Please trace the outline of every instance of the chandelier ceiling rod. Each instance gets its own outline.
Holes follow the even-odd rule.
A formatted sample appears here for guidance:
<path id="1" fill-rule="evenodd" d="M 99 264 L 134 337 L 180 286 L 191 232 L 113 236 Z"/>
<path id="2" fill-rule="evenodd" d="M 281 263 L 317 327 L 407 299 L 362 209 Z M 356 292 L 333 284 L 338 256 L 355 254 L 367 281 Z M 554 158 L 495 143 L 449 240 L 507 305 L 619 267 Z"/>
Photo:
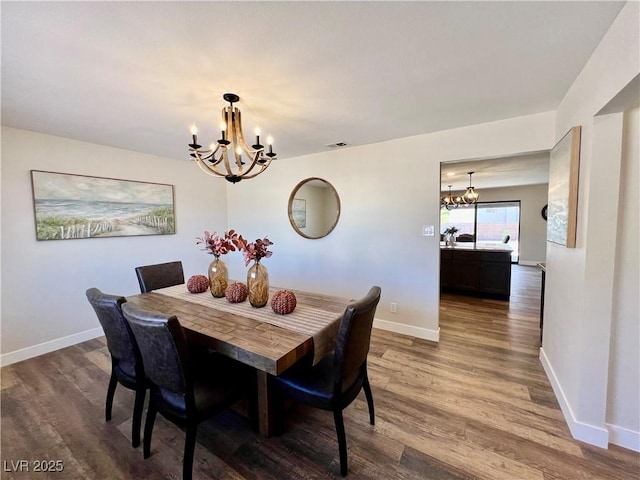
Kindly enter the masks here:
<path id="1" fill-rule="evenodd" d="M 269 136 L 266 141 L 270 148 L 265 154 L 264 147 L 260 142 L 260 130 L 256 128 L 256 140 L 254 145 L 248 146 L 243 135 L 240 110 L 232 105 L 240 100 L 238 95 L 231 93 L 225 93 L 222 98 L 230 104 L 222 109 L 221 138 L 204 150 L 197 140 L 197 128 L 194 123 L 191 128 L 192 142 L 189 146 L 190 155 L 204 172 L 210 175 L 224 177 L 227 181 L 234 183 L 257 176 L 265 170 L 276 157 L 272 147 L 273 139 Z M 243 154 L 248 157 L 249 165 L 243 160 Z M 230 160 L 229 156 L 229 149 L 233 155 Z"/>

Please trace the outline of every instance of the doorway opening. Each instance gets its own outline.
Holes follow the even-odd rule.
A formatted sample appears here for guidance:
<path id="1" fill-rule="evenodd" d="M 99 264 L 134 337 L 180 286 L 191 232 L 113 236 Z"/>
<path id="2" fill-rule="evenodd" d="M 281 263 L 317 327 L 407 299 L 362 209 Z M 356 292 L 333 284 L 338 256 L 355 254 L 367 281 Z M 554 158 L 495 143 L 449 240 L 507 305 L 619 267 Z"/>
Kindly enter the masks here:
<path id="1" fill-rule="evenodd" d="M 511 259 L 512 263 L 518 263 L 519 257 L 520 219 L 521 206 L 520 200 L 506 201 L 480 202 L 470 205 L 463 205 L 453 210 L 441 209 L 440 216 L 441 232 L 451 227 L 456 227 L 458 236 L 469 236 L 479 247 L 498 247 L 508 243 L 512 250 Z"/>

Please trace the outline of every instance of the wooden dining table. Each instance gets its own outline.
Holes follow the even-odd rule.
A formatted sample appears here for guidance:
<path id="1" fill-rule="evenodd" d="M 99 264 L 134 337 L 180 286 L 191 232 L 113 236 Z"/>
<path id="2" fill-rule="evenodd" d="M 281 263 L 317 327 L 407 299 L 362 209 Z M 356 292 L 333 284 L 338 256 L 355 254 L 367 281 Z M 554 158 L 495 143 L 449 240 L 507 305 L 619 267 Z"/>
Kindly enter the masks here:
<path id="1" fill-rule="evenodd" d="M 353 300 L 345 298 L 295 290 L 297 305 L 293 313 L 286 315 L 277 315 L 268 305 L 262 308 L 252 308 L 248 301 L 237 304 L 230 303 L 224 298 L 215 298 L 208 292 L 193 295 L 187 291 L 187 285 L 183 284 L 146 293 L 128 296 L 127 300 L 149 310 L 176 315 L 190 342 L 208 347 L 219 353 L 255 368 L 257 383 L 257 417 L 258 431 L 265 436 L 271 436 L 275 431 L 277 419 L 273 391 L 272 379 L 308 355 L 313 364 L 333 349 L 344 310 Z M 279 289 L 271 287 L 270 298 Z"/>

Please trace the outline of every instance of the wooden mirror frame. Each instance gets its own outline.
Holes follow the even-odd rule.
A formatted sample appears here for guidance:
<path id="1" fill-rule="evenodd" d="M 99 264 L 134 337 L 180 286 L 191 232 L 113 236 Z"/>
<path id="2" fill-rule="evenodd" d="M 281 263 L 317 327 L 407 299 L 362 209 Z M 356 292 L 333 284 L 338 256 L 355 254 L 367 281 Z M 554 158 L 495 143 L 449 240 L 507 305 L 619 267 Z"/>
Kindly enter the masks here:
<path id="1" fill-rule="evenodd" d="M 327 236 L 334 230 L 339 220 L 341 212 L 341 205 L 339 196 L 333 185 L 326 180 L 318 177 L 309 177 L 299 182 L 294 188 L 289 196 L 288 205 L 288 215 L 290 223 L 294 230 L 303 237 L 309 239 L 319 239 Z M 300 189 L 306 184 L 313 181 L 320 181 L 327 185 L 327 189 L 333 193 L 336 203 L 336 209 L 335 218 L 331 226 L 322 235 L 312 236 L 306 233 L 299 228 L 294 219 L 293 208 L 293 202 L 296 195 Z"/>

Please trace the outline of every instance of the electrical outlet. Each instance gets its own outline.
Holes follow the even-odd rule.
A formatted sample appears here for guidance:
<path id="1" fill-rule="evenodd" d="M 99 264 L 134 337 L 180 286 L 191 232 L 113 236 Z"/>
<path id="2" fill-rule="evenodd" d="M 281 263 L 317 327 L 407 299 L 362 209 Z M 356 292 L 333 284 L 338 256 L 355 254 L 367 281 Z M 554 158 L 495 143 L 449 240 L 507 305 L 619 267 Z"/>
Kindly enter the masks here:
<path id="1" fill-rule="evenodd" d="M 393 313 L 397 313 L 398 305 L 396 302 L 391 302 L 390 305 L 390 312 Z"/>

